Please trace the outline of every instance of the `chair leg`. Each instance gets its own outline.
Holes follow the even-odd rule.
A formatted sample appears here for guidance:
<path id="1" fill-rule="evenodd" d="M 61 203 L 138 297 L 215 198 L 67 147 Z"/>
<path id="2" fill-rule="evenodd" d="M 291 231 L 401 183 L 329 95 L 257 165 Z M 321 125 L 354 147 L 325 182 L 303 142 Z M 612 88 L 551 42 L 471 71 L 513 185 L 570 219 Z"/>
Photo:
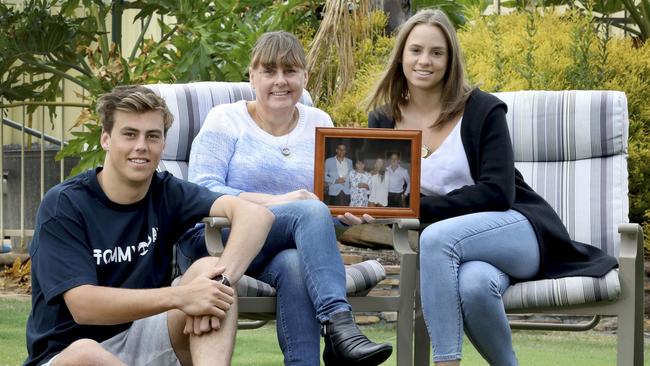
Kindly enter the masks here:
<path id="1" fill-rule="evenodd" d="M 618 227 L 621 234 L 621 254 L 619 258 L 619 266 L 620 270 L 619 277 L 621 284 L 622 303 L 618 310 L 617 353 L 617 366 L 643 366 L 644 341 L 643 326 L 644 302 L 644 289 L 643 284 L 644 280 L 643 233 L 638 224 L 625 224 Z"/>
<path id="2" fill-rule="evenodd" d="M 417 366 L 421 366 L 430 365 L 431 359 L 430 350 L 431 352 L 431 347 L 430 340 L 424 319 L 422 310 L 419 286 L 419 273 L 418 276 L 418 285 L 415 298 L 416 305 L 415 310 L 415 322 L 414 329 L 415 336 L 414 365 Z"/>
<path id="3" fill-rule="evenodd" d="M 402 256 L 400 275 L 400 309 L 398 313 L 397 338 L 397 366 L 413 365 L 413 348 L 414 326 L 414 309 L 415 303 L 414 299 L 417 285 L 416 274 L 412 269 L 416 267 L 416 260 L 417 256 L 414 254 L 406 254 Z"/>
<path id="4" fill-rule="evenodd" d="M 618 316 L 617 345 L 617 366 L 642 366 L 644 350 L 643 319 L 642 312 L 638 312 L 629 311 Z"/>
<path id="5" fill-rule="evenodd" d="M 413 351 L 413 313 L 412 309 L 409 311 L 401 311 L 398 313 L 397 336 L 397 366 L 401 366 L 412 365 Z"/>

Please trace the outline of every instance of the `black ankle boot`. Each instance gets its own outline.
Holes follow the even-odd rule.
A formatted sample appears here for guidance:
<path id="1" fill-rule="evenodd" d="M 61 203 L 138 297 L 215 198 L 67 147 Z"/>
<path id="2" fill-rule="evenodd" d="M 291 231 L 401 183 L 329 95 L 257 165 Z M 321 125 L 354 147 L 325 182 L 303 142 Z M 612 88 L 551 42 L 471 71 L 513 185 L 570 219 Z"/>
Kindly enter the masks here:
<path id="1" fill-rule="evenodd" d="M 392 353 L 392 347 L 389 343 L 379 344 L 375 343 L 369 340 L 366 336 L 362 334 L 355 322 L 351 312 L 347 311 L 337 313 L 331 316 L 329 321 L 323 324 L 322 331 L 325 341 L 325 348 L 323 354 L 323 360 L 326 366 L 341 366 L 352 365 L 375 366 L 380 364 L 386 360 Z"/>

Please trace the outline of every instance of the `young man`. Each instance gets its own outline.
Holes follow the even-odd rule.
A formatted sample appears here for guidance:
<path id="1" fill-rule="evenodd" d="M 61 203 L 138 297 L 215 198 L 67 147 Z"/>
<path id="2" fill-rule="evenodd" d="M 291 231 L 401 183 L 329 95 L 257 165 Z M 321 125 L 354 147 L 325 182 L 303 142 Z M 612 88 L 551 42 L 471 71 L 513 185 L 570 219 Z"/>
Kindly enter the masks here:
<path id="1" fill-rule="evenodd" d="M 390 164 L 386 171 L 389 178 L 388 201 L 388 207 L 406 207 L 406 204 L 410 190 L 410 177 L 408 171 L 401 166 L 401 154 L 395 152 L 390 155 Z"/>
<path id="2" fill-rule="evenodd" d="M 32 264 L 32 310 L 27 323 L 27 346 L 29 354 L 25 365 L 127 365 L 230 364 L 234 343 L 237 316 L 236 295 L 231 287 L 242 275 L 263 244 L 275 216 L 267 209 L 236 197 L 220 195 L 209 190 L 155 171 L 165 144 L 165 137 L 173 119 L 163 100 L 145 87 L 119 87 L 98 100 L 98 110 L 103 126 L 100 145 L 107 152 L 103 167 L 80 174 L 52 188 L 45 196 L 38 211 L 34 236 L 30 249 Z M 225 216 L 233 223 L 226 250 L 220 258 L 208 257 L 194 263 L 176 286 L 170 288 L 172 246 L 181 235 L 204 216 Z"/>

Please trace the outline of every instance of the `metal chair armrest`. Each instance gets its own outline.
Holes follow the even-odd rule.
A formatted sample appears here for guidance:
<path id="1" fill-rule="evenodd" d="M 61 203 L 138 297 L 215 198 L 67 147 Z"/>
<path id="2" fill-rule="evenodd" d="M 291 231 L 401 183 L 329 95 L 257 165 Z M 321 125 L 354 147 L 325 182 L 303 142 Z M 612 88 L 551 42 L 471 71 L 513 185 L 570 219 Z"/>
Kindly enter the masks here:
<path id="1" fill-rule="evenodd" d="M 227 218 L 223 217 L 206 217 L 201 220 L 205 225 L 205 234 L 206 246 L 208 253 L 212 256 L 219 256 L 223 252 L 224 248 L 223 242 L 221 234 L 221 229 L 226 227 L 230 227 L 230 222 Z"/>

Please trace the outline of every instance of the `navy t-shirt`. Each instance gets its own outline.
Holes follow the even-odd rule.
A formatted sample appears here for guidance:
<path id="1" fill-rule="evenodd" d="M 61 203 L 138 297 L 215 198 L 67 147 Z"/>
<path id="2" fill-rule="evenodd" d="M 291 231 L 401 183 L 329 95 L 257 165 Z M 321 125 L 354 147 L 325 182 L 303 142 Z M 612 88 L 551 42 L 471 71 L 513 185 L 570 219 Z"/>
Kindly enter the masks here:
<path id="1" fill-rule="evenodd" d="M 97 174 L 101 168 L 80 174 L 52 188 L 45 196 L 38 210 L 34 236 L 29 249 L 32 262 L 32 310 L 28 319 L 26 332 L 28 355 L 25 365 L 38 365 L 80 338 L 89 338 L 101 342 L 127 329 L 131 323 L 108 326 L 80 325 L 75 322 L 63 299 L 64 292 L 80 285 L 92 285 L 136 289 L 157 288 L 170 285 L 172 246 L 182 234 L 203 217 L 208 216 L 212 204 L 220 195 L 205 188 L 176 178 L 167 172 L 155 173 L 149 191 L 141 201 L 127 205 L 116 204 L 108 199 L 98 183 Z"/>

